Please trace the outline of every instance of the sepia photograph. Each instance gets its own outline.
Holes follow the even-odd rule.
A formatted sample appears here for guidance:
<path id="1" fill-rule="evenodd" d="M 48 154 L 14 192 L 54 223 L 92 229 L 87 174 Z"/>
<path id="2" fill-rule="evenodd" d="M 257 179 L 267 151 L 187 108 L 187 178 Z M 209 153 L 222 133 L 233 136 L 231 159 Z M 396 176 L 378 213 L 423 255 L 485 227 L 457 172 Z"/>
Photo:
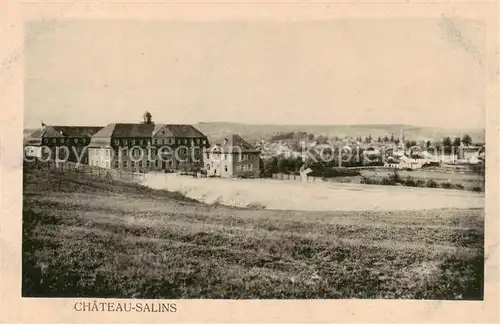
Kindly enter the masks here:
<path id="1" fill-rule="evenodd" d="M 485 110 L 486 96 L 485 28 L 481 21 L 442 17 L 425 19 L 340 19 L 290 22 L 233 20 L 206 22 L 115 20 L 111 19 L 31 20 L 24 24 L 24 125 L 22 179 L 22 297 L 66 297 L 156 299 L 374 299 L 483 300 L 486 160 Z M 175 303 L 145 305 L 175 312 Z M 74 307 L 92 309 L 91 302 L 83 302 Z M 113 307 L 134 307 L 133 302 Z"/>

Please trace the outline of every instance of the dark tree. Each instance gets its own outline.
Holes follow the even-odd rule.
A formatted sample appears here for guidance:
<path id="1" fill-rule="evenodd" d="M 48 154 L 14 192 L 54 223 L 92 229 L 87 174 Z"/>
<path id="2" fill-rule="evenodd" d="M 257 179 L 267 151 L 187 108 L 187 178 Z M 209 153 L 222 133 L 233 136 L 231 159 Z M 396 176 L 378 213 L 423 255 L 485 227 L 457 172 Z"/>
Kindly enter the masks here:
<path id="1" fill-rule="evenodd" d="M 264 165 L 266 176 L 270 177 L 273 174 L 278 172 L 277 164 L 278 162 L 277 158 L 274 156 L 264 161 Z"/>
<path id="2" fill-rule="evenodd" d="M 470 135 L 469 134 L 465 134 L 463 137 L 462 141 L 465 146 L 468 146 L 472 144 L 472 140 Z"/>
<path id="3" fill-rule="evenodd" d="M 445 137 L 444 139 L 443 137 L 442 143 L 444 147 L 448 147 L 452 146 L 452 142 L 450 137 Z"/>
<path id="4" fill-rule="evenodd" d="M 445 153 L 450 153 L 451 151 L 452 143 L 453 145 L 452 141 L 450 137 L 444 137 L 442 141 L 442 145 Z"/>

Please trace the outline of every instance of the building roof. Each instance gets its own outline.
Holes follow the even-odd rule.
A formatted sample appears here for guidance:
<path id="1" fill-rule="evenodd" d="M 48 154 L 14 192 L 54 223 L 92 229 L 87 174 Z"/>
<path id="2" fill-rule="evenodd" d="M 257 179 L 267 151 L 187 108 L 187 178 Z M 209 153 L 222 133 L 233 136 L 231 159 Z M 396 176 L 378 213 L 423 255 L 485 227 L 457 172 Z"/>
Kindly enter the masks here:
<path id="1" fill-rule="evenodd" d="M 57 137 L 80 137 L 85 136 L 90 137 L 100 131 L 104 127 L 98 126 L 55 126 L 49 125 L 37 130 L 28 136 L 29 138 L 36 139 L 36 138 Z"/>
<path id="2" fill-rule="evenodd" d="M 114 124 L 109 124 L 94 135 L 94 137 L 152 137 L 162 130 L 168 132 L 167 136 L 195 138 L 206 137 L 204 134 L 191 125 L 158 124 L 130 123 L 112 123 Z"/>
<path id="3" fill-rule="evenodd" d="M 95 146 L 109 145 L 111 141 L 111 138 L 150 138 L 156 136 L 161 131 L 163 135 L 175 137 L 194 138 L 207 137 L 191 125 L 152 124 L 140 123 L 113 123 L 107 125 L 98 132 L 93 135 L 90 145 Z M 167 134 L 163 134 L 164 131 Z"/>
<path id="4" fill-rule="evenodd" d="M 165 126 L 167 130 L 168 130 L 173 133 L 173 136 L 178 137 L 196 138 L 201 137 L 205 137 L 205 135 L 191 125 L 181 124 L 166 124 Z"/>
<path id="5" fill-rule="evenodd" d="M 156 124 L 131 123 L 113 123 L 109 124 L 92 136 L 96 138 L 121 137 L 151 137 Z"/>
<path id="6" fill-rule="evenodd" d="M 261 152 L 245 140 L 240 136 L 236 134 L 233 134 L 224 139 L 222 143 L 212 145 L 211 149 L 217 148 L 223 152 L 234 153 L 252 153 Z"/>

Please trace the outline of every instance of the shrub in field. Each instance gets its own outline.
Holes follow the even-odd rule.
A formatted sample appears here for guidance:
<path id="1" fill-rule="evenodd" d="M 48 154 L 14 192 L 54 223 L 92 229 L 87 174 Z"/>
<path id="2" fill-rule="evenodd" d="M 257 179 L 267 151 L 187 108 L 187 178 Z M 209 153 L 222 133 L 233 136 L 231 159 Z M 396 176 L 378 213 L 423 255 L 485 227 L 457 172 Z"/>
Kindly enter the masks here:
<path id="1" fill-rule="evenodd" d="M 463 190 L 464 188 L 464 186 L 460 184 L 455 184 L 454 187 L 456 189 Z"/>
<path id="2" fill-rule="evenodd" d="M 437 182 L 431 179 L 427 181 L 426 186 L 430 188 L 437 188 L 438 186 Z"/>
<path id="3" fill-rule="evenodd" d="M 417 184 L 413 178 L 409 176 L 408 176 L 404 182 L 403 180 L 403 184 L 407 186 L 416 187 L 417 185 Z"/>
<path id="4" fill-rule="evenodd" d="M 454 187 L 454 185 L 448 182 L 443 182 L 442 184 L 441 182 L 441 187 L 445 189 L 453 189 Z"/>
<path id="5" fill-rule="evenodd" d="M 483 191 L 482 188 L 478 187 L 474 187 L 473 186 L 472 191 L 477 192 L 482 192 Z"/>
<path id="6" fill-rule="evenodd" d="M 380 182 L 374 179 L 371 179 L 367 177 L 363 176 L 362 177 L 360 181 L 361 184 L 381 184 Z"/>
<path id="7" fill-rule="evenodd" d="M 440 163 L 438 162 L 426 162 L 428 163 L 424 163 L 422 166 L 423 168 L 426 167 L 436 167 L 440 166 Z"/>
<path id="8" fill-rule="evenodd" d="M 383 177 L 381 181 L 380 182 L 381 185 L 396 185 L 397 182 L 393 179 L 389 177 Z"/>
<path id="9" fill-rule="evenodd" d="M 416 182 L 416 186 L 419 187 L 425 187 L 426 185 L 425 181 L 423 180 L 417 180 Z"/>

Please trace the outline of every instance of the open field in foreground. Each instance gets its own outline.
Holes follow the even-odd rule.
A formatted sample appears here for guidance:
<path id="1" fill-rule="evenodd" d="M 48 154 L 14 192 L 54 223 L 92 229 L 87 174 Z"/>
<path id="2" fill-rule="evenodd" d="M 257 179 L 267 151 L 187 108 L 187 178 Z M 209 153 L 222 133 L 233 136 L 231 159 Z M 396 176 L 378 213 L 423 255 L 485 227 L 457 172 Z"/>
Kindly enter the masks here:
<path id="1" fill-rule="evenodd" d="M 190 198 L 207 203 L 218 203 L 236 207 L 257 206 L 264 207 L 268 209 L 318 211 L 354 211 L 377 210 L 385 211 L 430 209 L 441 208 L 484 208 L 484 194 L 467 191 L 435 188 L 424 188 L 404 187 L 327 182 L 319 180 L 315 182 L 305 182 L 290 180 L 256 179 L 194 178 L 173 173 L 167 174 L 160 174 L 148 173 L 143 184 L 155 189 L 164 189 L 178 192 Z"/>
<path id="2" fill-rule="evenodd" d="M 217 205 L 211 206 L 185 199 L 177 194 L 127 184 L 92 181 L 60 173 L 25 170 L 24 180 L 23 243 L 23 296 L 171 298 L 415 298 L 438 299 L 481 299 L 483 271 L 483 231 L 484 217 L 482 209 L 449 209 L 418 211 L 395 211 L 293 212 L 234 208 Z"/>

